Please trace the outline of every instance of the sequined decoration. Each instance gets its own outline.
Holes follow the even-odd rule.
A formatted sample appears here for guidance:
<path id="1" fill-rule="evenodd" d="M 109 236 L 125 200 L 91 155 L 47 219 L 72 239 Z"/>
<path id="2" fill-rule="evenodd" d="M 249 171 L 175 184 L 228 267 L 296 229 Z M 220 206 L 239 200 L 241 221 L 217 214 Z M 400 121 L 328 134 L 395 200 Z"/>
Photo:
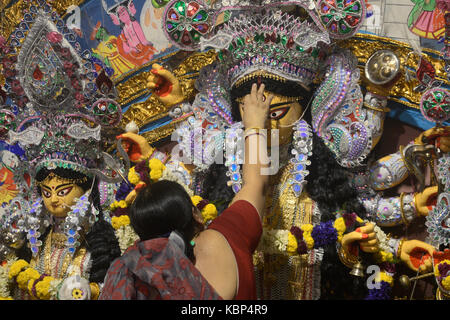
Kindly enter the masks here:
<path id="1" fill-rule="evenodd" d="M 87 192 L 78 199 L 77 199 L 75 204 L 71 207 L 71 211 L 67 215 L 65 219 L 64 226 L 64 231 L 67 237 L 66 247 L 67 247 L 69 253 L 73 255 L 80 244 L 81 243 L 77 240 L 81 237 L 78 231 L 81 229 L 81 226 L 88 226 L 84 229 L 88 231 L 94 223 L 98 214 L 98 212 L 92 204 L 89 198 L 90 192 Z"/>
<path id="2" fill-rule="evenodd" d="M 446 245 L 450 244 L 450 193 L 441 193 L 438 198 L 436 204 L 433 208 L 429 213 L 426 219 L 425 225 L 427 226 L 428 236 L 431 243 L 437 247 L 440 245 Z"/>
<path id="3" fill-rule="evenodd" d="M 358 0 L 320 0 L 317 4 L 320 19 L 329 32 L 331 37 L 341 39 L 350 37 L 354 35 L 362 24 L 365 16 L 365 4 Z"/>
<path id="4" fill-rule="evenodd" d="M 244 162 L 243 157 L 244 151 L 243 126 L 241 122 L 234 124 L 230 129 L 226 129 L 225 148 L 225 166 L 229 167 L 226 174 L 230 179 L 228 184 L 232 189 L 235 194 L 241 189 L 242 185 L 242 179 L 241 175 L 240 164 Z"/>
<path id="5" fill-rule="evenodd" d="M 293 166 L 290 172 L 292 177 L 288 181 L 288 185 L 291 185 L 292 189 L 297 197 L 302 193 L 303 188 L 306 183 L 305 177 L 310 173 L 306 169 L 310 162 L 307 158 L 312 155 L 312 132 L 311 128 L 306 121 L 301 120 L 296 123 L 294 127 L 293 144 L 293 148 L 291 152 L 294 156 L 290 161 L 293 165 Z"/>
<path id="6" fill-rule="evenodd" d="M 198 48 L 201 37 L 210 31 L 211 27 L 208 14 L 206 10 L 206 6 L 203 2 L 198 0 L 194 1 L 174 0 L 167 4 L 164 13 L 164 27 L 163 29 L 168 39 L 176 45 L 186 50 L 194 50 Z"/>
<path id="7" fill-rule="evenodd" d="M 427 120 L 441 124 L 449 119 L 450 119 L 450 95 L 448 90 L 443 88 L 433 88 L 426 91 L 423 95 L 420 104 L 420 109 L 422 114 Z"/>

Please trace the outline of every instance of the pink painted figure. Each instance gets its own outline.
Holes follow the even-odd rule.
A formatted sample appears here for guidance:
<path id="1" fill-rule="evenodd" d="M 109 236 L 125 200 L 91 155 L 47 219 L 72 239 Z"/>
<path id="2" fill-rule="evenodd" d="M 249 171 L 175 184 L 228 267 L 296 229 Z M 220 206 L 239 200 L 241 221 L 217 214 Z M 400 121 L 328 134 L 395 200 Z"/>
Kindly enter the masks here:
<path id="1" fill-rule="evenodd" d="M 108 13 L 114 24 L 121 26 L 122 32 L 119 37 L 122 45 L 119 51 L 128 59 L 132 58 L 131 60 L 138 65 L 140 65 L 150 60 L 156 50 L 146 38 L 140 24 L 136 19 L 134 15 L 136 14 L 136 9 L 132 0 L 130 0 L 127 6 L 123 4 L 117 6 L 115 10 Z"/>

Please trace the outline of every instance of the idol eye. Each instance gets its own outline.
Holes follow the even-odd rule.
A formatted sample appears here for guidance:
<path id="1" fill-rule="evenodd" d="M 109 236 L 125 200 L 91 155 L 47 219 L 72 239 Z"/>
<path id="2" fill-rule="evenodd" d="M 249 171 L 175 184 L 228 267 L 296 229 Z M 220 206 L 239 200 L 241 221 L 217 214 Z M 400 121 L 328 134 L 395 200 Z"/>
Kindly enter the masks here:
<path id="1" fill-rule="evenodd" d="M 67 195 L 71 191 L 73 187 L 69 187 L 58 191 L 57 194 L 57 196 L 62 197 Z"/>
<path id="2" fill-rule="evenodd" d="M 274 120 L 278 120 L 284 117 L 289 110 L 290 108 L 288 107 L 284 107 L 286 108 L 281 108 L 276 110 L 270 111 L 269 115 L 270 119 Z"/>
<path id="3" fill-rule="evenodd" d="M 42 193 L 42 194 L 45 198 L 49 198 L 51 197 L 51 193 L 48 191 L 44 189 L 41 189 Z"/>

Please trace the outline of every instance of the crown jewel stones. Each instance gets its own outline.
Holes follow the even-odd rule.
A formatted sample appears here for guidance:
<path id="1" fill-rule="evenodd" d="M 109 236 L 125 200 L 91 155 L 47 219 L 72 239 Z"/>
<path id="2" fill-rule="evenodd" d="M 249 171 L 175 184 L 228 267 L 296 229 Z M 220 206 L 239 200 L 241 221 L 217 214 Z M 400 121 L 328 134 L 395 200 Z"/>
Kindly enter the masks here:
<path id="1" fill-rule="evenodd" d="M 174 0 L 167 4 L 164 13 L 164 31 L 171 42 L 180 47 L 187 50 L 196 50 L 199 46 L 199 42 L 202 36 L 207 34 L 211 30 L 210 18 L 206 10 L 206 6 L 203 2 L 198 0 L 194 1 Z"/>
<path id="2" fill-rule="evenodd" d="M 319 0 L 317 6 L 320 19 L 329 32 L 331 36 L 338 39 L 351 37 L 356 33 L 363 22 L 363 18 L 365 17 L 365 6 L 358 0 Z"/>
<path id="3" fill-rule="evenodd" d="M 218 56 L 232 86 L 241 77 L 257 70 L 262 70 L 279 75 L 287 79 L 309 85 L 315 77 L 322 56 L 321 47 L 330 43 L 327 32 L 320 26 L 306 20 L 304 21 L 287 13 L 272 10 L 270 14 L 246 12 L 226 23 L 220 33 L 232 36 L 233 40 L 227 47 L 222 49 Z"/>

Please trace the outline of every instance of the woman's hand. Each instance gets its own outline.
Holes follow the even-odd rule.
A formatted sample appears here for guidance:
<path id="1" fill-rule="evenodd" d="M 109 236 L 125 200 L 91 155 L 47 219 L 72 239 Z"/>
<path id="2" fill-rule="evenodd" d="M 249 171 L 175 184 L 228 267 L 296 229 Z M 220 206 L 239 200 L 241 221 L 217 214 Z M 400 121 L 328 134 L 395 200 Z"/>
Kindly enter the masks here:
<path id="1" fill-rule="evenodd" d="M 434 247 L 424 242 L 417 240 L 405 240 L 401 246 L 400 250 L 400 258 L 408 267 L 414 271 L 427 272 L 432 270 L 432 263 L 431 258 L 435 249 Z"/>
<path id="2" fill-rule="evenodd" d="M 147 86 L 157 97 L 164 105 L 168 106 L 172 106 L 182 102 L 184 98 L 179 81 L 178 80 L 175 75 L 160 65 L 155 63 L 153 64 L 148 77 L 147 78 Z"/>
<path id="3" fill-rule="evenodd" d="M 268 118 L 268 113 L 270 104 L 273 98 L 273 94 L 266 98 L 264 96 L 264 91 L 265 85 L 261 84 L 259 88 L 258 88 L 256 83 L 252 85 L 250 94 L 246 95 L 243 100 L 243 104 L 241 106 L 243 123 L 245 128 L 265 128 L 266 122 Z"/>
<path id="4" fill-rule="evenodd" d="M 375 253 L 379 251 L 379 243 L 376 237 L 374 230 L 374 224 L 368 222 L 365 226 L 358 228 L 354 231 L 344 235 L 341 242 L 343 249 L 347 252 L 353 255 L 357 255 L 356 248 L 355 244 L 359 244 L 361 250 L 367 253 Z"/>

